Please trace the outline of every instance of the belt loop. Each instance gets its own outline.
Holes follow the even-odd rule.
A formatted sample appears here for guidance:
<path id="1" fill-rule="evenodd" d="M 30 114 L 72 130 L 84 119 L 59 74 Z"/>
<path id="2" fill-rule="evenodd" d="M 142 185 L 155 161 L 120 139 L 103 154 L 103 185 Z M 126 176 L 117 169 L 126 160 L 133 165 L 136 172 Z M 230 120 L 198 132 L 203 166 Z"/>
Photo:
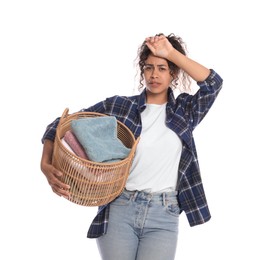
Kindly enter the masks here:
<path id="1" fill-rule="evenodd" d="M 136 190 L 134 194 L 133 195 L 133 196 L 132 200 L 135 201 L 137 196 L 138 196 L 138 191 Z"/>

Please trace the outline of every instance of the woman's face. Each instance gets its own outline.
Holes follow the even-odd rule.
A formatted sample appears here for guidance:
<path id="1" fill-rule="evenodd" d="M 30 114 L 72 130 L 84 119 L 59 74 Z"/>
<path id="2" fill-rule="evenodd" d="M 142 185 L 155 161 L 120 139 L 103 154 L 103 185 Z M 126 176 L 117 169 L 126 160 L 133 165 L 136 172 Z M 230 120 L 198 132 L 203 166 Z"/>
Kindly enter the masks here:
<path id="1" fill-rule="evenodd" d="M 144 77 L 146 86 L 147 94 L 147 103 L 162 104 L 167 102 L 167 96 L 168 88 L 170 85 L 173 78 L 171 75 L 169 67 L 166 59 L 160 58 L 150 54 L 145 63 L 144 70 Z"/>

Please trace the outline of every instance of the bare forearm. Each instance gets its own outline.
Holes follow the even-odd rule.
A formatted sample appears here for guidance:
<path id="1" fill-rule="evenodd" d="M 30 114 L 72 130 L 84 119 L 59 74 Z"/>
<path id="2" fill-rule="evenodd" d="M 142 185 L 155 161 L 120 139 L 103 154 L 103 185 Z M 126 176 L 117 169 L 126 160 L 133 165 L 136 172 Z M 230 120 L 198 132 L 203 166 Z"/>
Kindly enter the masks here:
<path id="1" fill-rule="evenodd" d="M 41 169 L 47 179 L 49 184 L 54 192 L 58 195 L 60 196 L 69 197 L 70 193 L 69 192 L 70 186 L 64 183 L 59 179 L 62 175 L 62 173 L 55 168 L 52 164 L 52 156 L 54 147 L 54 143 L 51 141 L 46 139 L 44 142 L 43 150 L 42 154 L 41 163 Z"/>
<path id="2" fill-rule="evenodd" d="M 52 157 L 54 146 L 54 144 L 51 140 L 47 140 L 47 138 L 44 142 L 42 155 L 41 160 L 41 166 L 46 163 L 47 164 L 51 164 L 52 162 Z"/>
<path id="3" fill-rule="evenodd" d="M 191 59 L 179 52 L 175 49 L 173 49 L 169 54 L 167 58 L 170 61 L 174 63 L 180 68 L 186 72 L 190 77 L 196 81 L 203 81 L 209 76 L 210 72 L 210 70 L 204 66 L 195 61 Z"/>

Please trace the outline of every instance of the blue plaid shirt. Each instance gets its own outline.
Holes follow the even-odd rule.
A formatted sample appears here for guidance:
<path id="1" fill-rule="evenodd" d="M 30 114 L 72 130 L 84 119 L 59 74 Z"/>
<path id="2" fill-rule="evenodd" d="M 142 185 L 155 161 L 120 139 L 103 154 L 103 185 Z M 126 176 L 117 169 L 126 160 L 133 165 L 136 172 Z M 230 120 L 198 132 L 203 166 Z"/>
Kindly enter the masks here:
<path id="1" fill-rule="evenodd" d="M 178 193 L 178 199 L 181 211 L 185 211 L 190 227 L 207 222 L 211 217 L 204 191 L 200 173 L 198 159 L 192 132 L 196 126 L 200 123 L 214 102 L 222 86 L 222 78 L 212 69 L 210 74 L 206 80 L 202 82 L 197 82 L 199 89 L 195 95 L 191 95 L 184 93 L 175 98 L 172 90 L 169 87 L 168 96 L 168 102 L 166 108 L 166 125 L 176 133 L 181 138 L 183 146 L 178 170 L 179 176 L 177 185 Z M 140 114 L 146 107 L 146 91 L 144 90 L 141 94 L 129 97 L 121 96 L 114 96 L 81 111 L 97 112 L 114 116 L 131 130 L 136 138 L 140 135 L 142 128 Z M 88 231 L 87 238 L 96 238 L 106 233 L 108 225 L 109 211 L 109 204 L 98 207 L 98 212 L 91 225 Z M 58 118 L 48 126 L 42 140 L 47 139 L 54 141 L 56 130 L 59 120 Z"/>

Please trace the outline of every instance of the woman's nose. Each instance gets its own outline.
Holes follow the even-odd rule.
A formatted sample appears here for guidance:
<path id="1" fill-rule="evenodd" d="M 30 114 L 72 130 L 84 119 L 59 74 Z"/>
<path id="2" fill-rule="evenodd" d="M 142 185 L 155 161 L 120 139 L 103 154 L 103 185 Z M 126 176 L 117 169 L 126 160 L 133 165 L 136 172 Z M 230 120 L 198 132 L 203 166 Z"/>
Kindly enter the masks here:
<path id="1" fill-rule="evenodd" d="M 152 78 L 156 78 L 157 76 L 157 69 L 155 68 L 153 68 L 151 76 Z"/>

